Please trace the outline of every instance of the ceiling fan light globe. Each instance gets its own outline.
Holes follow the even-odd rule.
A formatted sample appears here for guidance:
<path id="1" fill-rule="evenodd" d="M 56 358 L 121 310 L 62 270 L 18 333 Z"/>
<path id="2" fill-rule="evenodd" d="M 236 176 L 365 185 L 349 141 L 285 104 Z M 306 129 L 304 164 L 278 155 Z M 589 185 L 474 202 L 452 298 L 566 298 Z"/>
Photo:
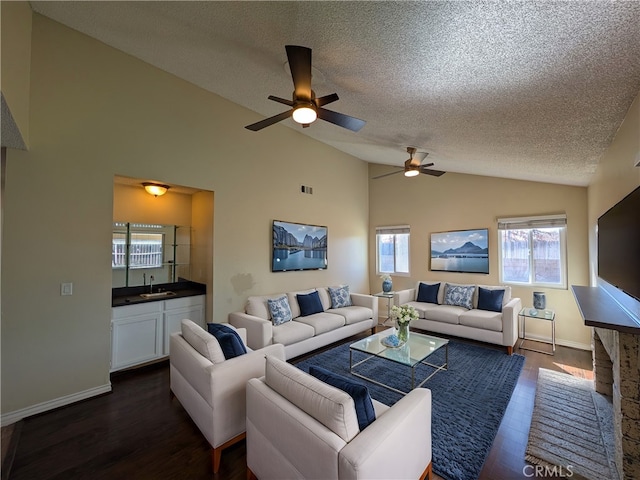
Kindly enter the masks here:
<path id="1" fill-rule="evenodd" d="M 407 177 L 411 177 L 419 175 L 420 172 L 417 170 L 406 170 L 404 173 L 405 176 Z"/>
<path id="2" fill-rule="evenodd" d="M 309 106 L 303 106 L 296 108 L 293 112 L 292 116 L 294 121 L 300 124 L 307 125 L 313 123 L 317 118 L 317 114 L 315 110 Z"/>

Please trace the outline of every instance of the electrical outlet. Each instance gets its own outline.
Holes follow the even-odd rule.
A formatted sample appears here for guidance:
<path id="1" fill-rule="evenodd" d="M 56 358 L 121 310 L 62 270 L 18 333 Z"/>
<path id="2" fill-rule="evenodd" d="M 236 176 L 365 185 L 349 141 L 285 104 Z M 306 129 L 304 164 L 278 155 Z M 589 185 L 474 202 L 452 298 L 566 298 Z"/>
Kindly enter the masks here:
<path id="1" fill-rule="evenodd" d="M 68 296 L 72 295 L 73 289 L 73 283 L 62 283 L 61 286 L 61 295 L 64 296 Z"/>

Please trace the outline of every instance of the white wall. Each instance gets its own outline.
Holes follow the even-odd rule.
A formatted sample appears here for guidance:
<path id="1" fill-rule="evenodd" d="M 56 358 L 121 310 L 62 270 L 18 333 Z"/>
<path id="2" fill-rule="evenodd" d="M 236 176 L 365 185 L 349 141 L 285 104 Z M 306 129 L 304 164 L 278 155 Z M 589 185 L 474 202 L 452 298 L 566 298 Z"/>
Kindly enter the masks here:
<path id="1" fill-rule="evenodd" d="M 633 166 L 640 161 L 640 93 L 634 101 L 627 114 L 614 139 L 600 161 L 596 174 L 588 189 L 589 258 L 590 262 L 591 285 L 596 286 L 597 268 L 597 243 L 596 234 L 597 220 L 601 215 L 640 185 L 640 167 Z"/>
<path id="2" fill-rule="evenodd" d="M 3 133 L 6 133 L 4 122 L 13 122 L 10 134 L 21 137 L 22 142 L 16 141 L 16 143 L 22 143 L 21 148 L 28 147 L 30 133 L 29 118 L 30 63 L 32 22 L 31 9 L 27 1 L 2 1 L 0 5 L 0 17 L 1 23 L 0 30 L 2 66 L 0 70 L 0 89 L 10 111 L 11 119 L 3 118 Z M 17 131 L 13 133 L 13 126 Z M 17 144 L 12 146 L 17 148 Z"/>
<path id="3" fill-rule="evenodd" d="M 499 285 L 497 218 L 567 213 L 568 284 L 584 284 L 588 281 L 587 202 L 587 188 L 461 174 L 448 173 L 439 178 L 422 175 L 409 179 L 400 174 L 370 181 L 370 256 L 370 287 L 372 291 L 381 291 L 381 281 L 375 274 L 375 226 L 410 224 L 411 228 L 410 263 L 411 277 L 394 277 L 394 290 L 414 287 L 418 280 Z M 431 272 L 429 268 L 430 234 L 435 232 L 489 228 L 489 245 L 490 271 L 488 275 L 445 272 Z M 535 288 L 513 286 L 513 296 L 521 297 L 523 306 L 532 306 L 532 291 L 546 291 L 547 307 L 556 310 L 556 333 L 558 343 L 579 348 L 590 348 L 590 330 L 584 326 L 571 291 L 567 289 Z M 529 321 L 527 325 L 527 336 L 550 339 L 549 323 Z M 370 178 L 390 170 L 387 166 L 370 165 Z"/>
<path id="4" fill-rule="evenodd" d="M 213 253 L 213 316 L 208 321 L 225 321 L 229 312 L 242 308 L 248 295 L 348 282 L 356 292 L 368 290 L 367 246 L 368 224 L 367 164 L 315 141 L 281 124 L 256 133 L 243 128 L 260 116 L 39 15 L 33 16 L 30 106 L 30 151 L 9 150 L 7 159 L 2 256 L 2 415 L 65 399 L 74 399 L 109 386 L 111 275 L 110 254 L 114 175 L 160 179 L 169 183 L 215 192 Z M 325 271 L 270 273 L 271 223 L 273 218 L 329 226 L 329 268 Z M 73 296 L 60 296 L 61 282 L 73 282 Z M 300 194 L 300 184 L 313 185 L 314 195 Z"/>

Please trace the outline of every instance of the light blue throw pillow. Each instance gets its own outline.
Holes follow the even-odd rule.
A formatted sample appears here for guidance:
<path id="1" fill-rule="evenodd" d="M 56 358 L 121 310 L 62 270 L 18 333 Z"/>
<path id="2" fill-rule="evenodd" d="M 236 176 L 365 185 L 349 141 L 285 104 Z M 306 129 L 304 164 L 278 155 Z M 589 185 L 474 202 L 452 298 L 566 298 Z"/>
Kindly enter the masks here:
<path id="1" fill-rule="evenodd" d="M 332 304 L 331 308 L 338 308 L 347 307 L 352 305 L 348 286 L 343 286 L 335 288 L 329 287 L 328 289 L 331 299 Z"/>
<path id="2" fill-rule="evenodd" d="M 451 305 L 463 307 L 469 310 L 473 308 L 472 301 L 475 289 L 475 285 L 452 285 L 447 283 L 445 284 L 444 305 Z"/>
<path id="3" fill-rule="evenodd" d="M 268 299 L 269 310 L 271 314 L 272 320 L 273 325 L 277 326 L 292 320 L 292 315 L 286 294 L 275 299 Z"/>

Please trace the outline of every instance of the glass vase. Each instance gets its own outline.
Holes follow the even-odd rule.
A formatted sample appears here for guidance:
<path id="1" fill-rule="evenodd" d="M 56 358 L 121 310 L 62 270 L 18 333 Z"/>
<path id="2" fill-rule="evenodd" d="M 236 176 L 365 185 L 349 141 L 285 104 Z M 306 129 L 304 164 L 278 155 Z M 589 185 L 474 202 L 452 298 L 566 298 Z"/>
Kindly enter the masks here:
<path id="1" fill-rule="evenodd" d="M 398 322 L 397 325 L 397 336 L 401 343 L 403 344 L 407 342 L 409 338 L 409 322 L 404 322 L 402 323 Z"/>

